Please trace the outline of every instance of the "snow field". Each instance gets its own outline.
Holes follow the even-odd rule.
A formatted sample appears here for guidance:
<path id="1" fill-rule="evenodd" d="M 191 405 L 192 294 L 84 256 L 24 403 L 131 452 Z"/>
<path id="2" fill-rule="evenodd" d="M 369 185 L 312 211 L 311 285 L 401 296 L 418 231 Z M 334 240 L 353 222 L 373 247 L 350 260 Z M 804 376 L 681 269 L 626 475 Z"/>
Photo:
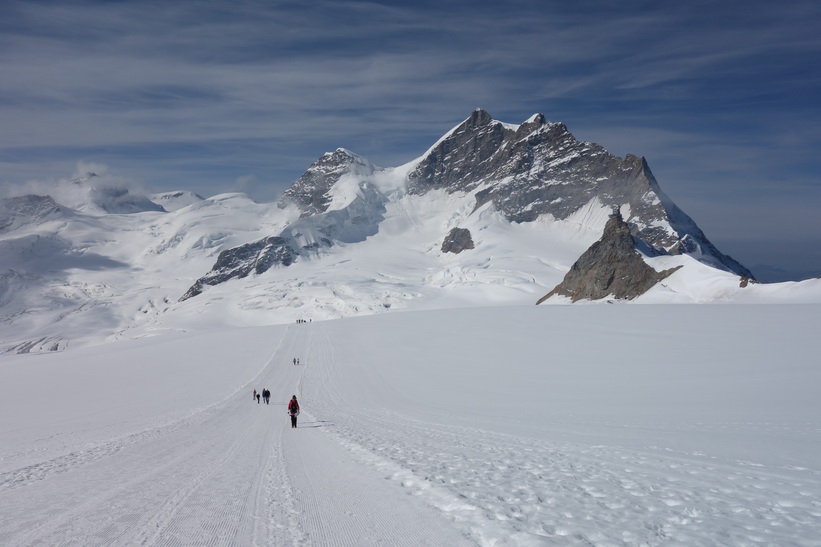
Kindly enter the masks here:
<path id="1" fill-rule="evenodd" d="M 400 313 L 284 326 L 214 330 L 198 335 L 179 333 L 43 355 L 6 356 L 0 364 L 0 542 L 4 545 L 706 545 L 818 545 L 821 534 L 821 403 L 816 395 L 821 373 L 816 361 L 821 343 L 815 335 L 818 306 L 617 306 L 484 307 L 480 308 Z M 303 407 L 297 431 L 290 428 L 284 405 L 296 393 Z M 252 389 L 271 389 L 271 405 L 249 401 Z"/>
<path id="2" fill-rule="evenodd" d="M 499 309 L 482 313 L 467 310 L 352 319 L 314 325 L 314 329 L 331 331 L 325 348 L 316 336 L 312 349 L 327 366 L 306 371 L 303 389 L 317 394 L 316 411 L 335 418 L 333 432 L 344 446 L 367 453 L 373 467 L 446 514 L 482 545 L 580 545 L 747 544 L 818 545 L 821 508 L 821 473 L 817 459 L 821 433 L 814 390 L 821 373 L 815 363 L 817 342 L 807 343 L 816 306 L 786 310 L 779 307 L 668 307 L 603 308 Z M 690 340 L 692 348 L 666 367 L 653 346 L 674 347 L 677 340 Z M 637 353 L 632 332 L 642 333 L 651 347 Z M 573 345 L 573 331 L 587 334 L 590 344 Z M 601 320 L 606 317 L 637 321 L 626 327 Z"/>

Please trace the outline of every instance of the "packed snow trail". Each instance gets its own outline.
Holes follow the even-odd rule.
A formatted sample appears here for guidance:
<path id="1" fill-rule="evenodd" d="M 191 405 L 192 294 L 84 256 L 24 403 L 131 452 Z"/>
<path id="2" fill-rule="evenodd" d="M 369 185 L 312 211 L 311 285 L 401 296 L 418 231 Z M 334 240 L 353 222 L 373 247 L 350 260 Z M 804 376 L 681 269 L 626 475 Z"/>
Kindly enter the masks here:
<path id="1" fill-rule="evenodd" d="M 310 325 L 289 326 L 272 357 L 254 380 L 220 401 L 172 421 L 113 438 L 98 440 L 63 454 L 0 473 L 0 545 L 404 545 L 471 545 L 437 513 L 353 458 L 326 433 L 331 424 L 320 424 L 303 411 L 299 428 L 292 431 L 285 409 L 291 395 L 298 392 L 311 332 Z M 271 404 L 252 400 L 252 390 L 271 389 Z M 13 455 L 4 454 L 4 470 L 12 464 Z M 292 365 L 293 357 L 301 357 L 301 366 Z"/>
<path id="2" fill-rule="evenodd" d="M 301 350 L 300 366 L 292 366 L 294 372 L 272 392 L 280 394 L 279 399 L 287 402 L 292 394 L 297 394 L 302 406 L 297 429 L 291 429 L 289 420 L 283 411 L 280 430 L 293 510 L 295 514 L 294 540 L 300 545 L 341 546 L 385 545 L 395 546 L 444 545 L 454 546 L 474 545 L 440 513 L 406 491 L 361 460 L 356 453 L 347 449 L 328 433 L 334 429 L 333 419 L 318 419 L 309 411 L 313 402 L 310 392 L 303 400 L 301 380 L 303 370 L 324 369 L 327 355 L 312 360 L 318 353 L 312 351 L 312 342 L 297 345 Z M 297 326 L 298 338 L 313 332 L 314 324 Z M 295 384 L 294 393 L 290 391 Z"/>

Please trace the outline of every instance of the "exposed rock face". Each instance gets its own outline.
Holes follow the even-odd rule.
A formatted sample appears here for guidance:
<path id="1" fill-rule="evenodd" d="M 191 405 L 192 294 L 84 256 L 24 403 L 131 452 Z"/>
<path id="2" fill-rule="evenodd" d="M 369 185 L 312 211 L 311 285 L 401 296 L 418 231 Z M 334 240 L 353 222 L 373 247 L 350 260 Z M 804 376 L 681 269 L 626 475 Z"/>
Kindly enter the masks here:
<path id="1" fill-rule="evenodd" d="M 658 272 L 644 262 L 636 247 L 636 242 L 628 226 L 617 212 L 608 221 L 601 239 L 592 245 L 573 265 L 561 283 L 536 303 L 539 304 L 554 295 L 567 296 L 574 302 L 584 299 L 596 300 L 610 296 L 619 299 L 632 299 L 643 294 L 657 283 L 667 277 L 681 267 Z"/>
<path id="2" fill-rule="evenodd" d="M 206 285 L 217 285 L 230 279 L 246 277 L 253 272 L 258 273 L 264 272 L 275 264 L 287 266 L 294 262 L 297 252 L 291 246 L 287 239 L 280 237 L 269 237 L 261 240 L 221 252 L 211 271 L 199 279 L 195 283 L 180 300 L 185 300 L 201 293 Z"/>
<path id="3" fill-rule="evenodd" d="M 690 218 L 662 193 L 644 158 L 628 155 L 624 159 L 614 156 L 597 144 L 577 141 L 564 124 L 548 122 L 539 113 L 515 128 L 494 120 L 484 110 L 476 110 L 469 118 L 440 141 L 408 176 L 409 193 L 422 194 L 433 188 L 476 193 L 476 208 L 490 201 L 511 222 L 529 222 L 546 213 L 563 220 L 596 198 L 604 205 L 628 211 L 626 219 L 633 234 L 659 250 L 675 252 L 686 245 L 711 265 L 752 278 L 752 273 L 733 259 L 719 252 Z"/>
<path id="4" fill-rule="evenodd" d="M 445 238 L 441 248 L 442 252 L 447 253 L 452 253 L 457 254 L 465 250 L 472 249 L 475 247 L 469 230 L 461 228 L 453 228 Z"/>

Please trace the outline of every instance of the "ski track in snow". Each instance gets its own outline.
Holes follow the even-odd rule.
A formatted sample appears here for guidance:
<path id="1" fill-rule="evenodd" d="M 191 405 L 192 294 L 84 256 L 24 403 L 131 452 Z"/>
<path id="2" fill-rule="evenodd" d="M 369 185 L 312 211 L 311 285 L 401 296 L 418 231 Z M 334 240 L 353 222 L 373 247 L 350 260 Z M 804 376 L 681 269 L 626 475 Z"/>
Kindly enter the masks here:
<path id="1" fill-rule="evenodd" d="M 367 458 L 363 460 L 361 452 L 351 451 L 332 432 L 334 426 L 332 420 L 319 420 L 306 411 L 300 414 L 300 427 L 286 434 L 284 444 L 289 477 L 296 501 L 297 518 L 305 535 L 299 541 L 299 545 L 390 545 L 410 547 L 420 545 L 476 545 L 462 531 L 439 513 L 433 505 L 415 499 L 406 491 L 379 473 L 374 473 Z M 297 368 L 324 368 L 334 356 L 311 351 L 308 356 L 323 355 L 315 361 L 309 359 Z M 314 325 L 304 327 L 310 332 L 314 331 Z M 319 348 L 327 350 L 330 346 L 326 343 Z M 306 348 L 315 348 L 315 343 L 309 343 Z M 311 434 L 314 429 L 322 434 Z"/>
<path id="2" fill-rule="evenodd" d="M 431 507 L 418 507 L 402 488 L 374 474 L 368 476 L 369 467 L 351 458 L 322 425 L 303 412 L 302 427 L 292 431 L 284 408 L 292 393 L 297 391 L 305 367 L 290 365 L 292 356 L 306 355 L 311 329 L 307 325 L 290 327 L 268 365 L 252 383 L 231 394 L 227 399 L 175 421 L 0 474 L 0 545 L 394 545 L 473 545 Z M 270 406 L 246 400 L 254 386 L 269 387 L 272 393 Z"/>

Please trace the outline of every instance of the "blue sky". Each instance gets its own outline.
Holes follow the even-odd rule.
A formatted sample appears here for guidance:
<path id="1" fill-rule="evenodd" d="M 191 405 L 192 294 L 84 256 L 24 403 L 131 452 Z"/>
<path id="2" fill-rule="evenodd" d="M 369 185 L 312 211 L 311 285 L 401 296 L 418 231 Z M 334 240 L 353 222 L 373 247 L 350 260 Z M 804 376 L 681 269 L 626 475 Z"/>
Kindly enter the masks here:
<path id="1" fill-rule="evenodd" d="M 665 192 L 700 225 L 718 247 L 757 272 L 759 263 L 782 268 L 792 276 L 821 275 L 821 5 L 818 1 L 550 1 L 240 1 L 3 1 L 0 6 L 0 191 L 8 194 L 30 180 L 47 181 L 70 177 L 79 161 L 105 164 L 112 173 L 154 191 L 188 189 L 206 196 L 227 191 L 246 191 L 258 200 L 272 200 L 323 153 L 343 146 L 383 166 L 399 165 L 421 154 L 443 134 L 481 106 L 499 120 L 519 124 L 537 111 L 566 124 L 578 139 L 597 142 L 613 153 L 644 155 Z"/>

